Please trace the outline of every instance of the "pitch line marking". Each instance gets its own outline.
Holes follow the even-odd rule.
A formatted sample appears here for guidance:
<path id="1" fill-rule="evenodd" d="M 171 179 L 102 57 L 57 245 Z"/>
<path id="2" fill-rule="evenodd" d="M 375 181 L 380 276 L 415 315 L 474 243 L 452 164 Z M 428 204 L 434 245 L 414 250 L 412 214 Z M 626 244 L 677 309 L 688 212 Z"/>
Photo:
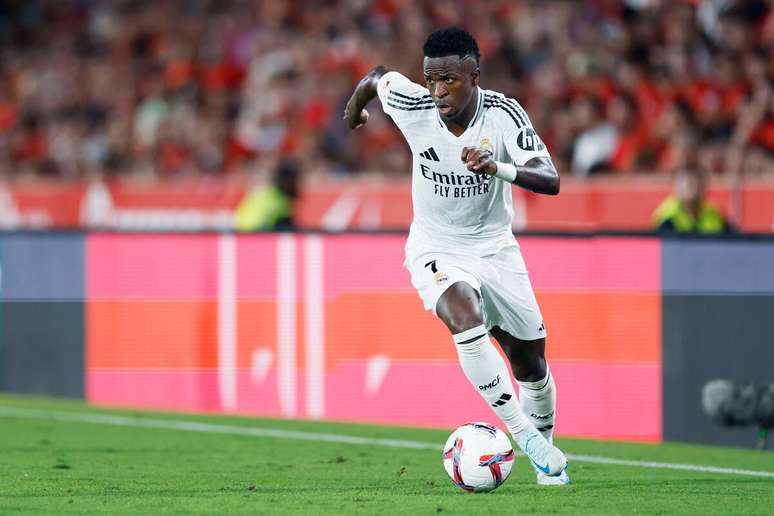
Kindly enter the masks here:
<path id="1" fill-rule="evenodd" d="M 442 451 L 442 446 L 437 444 L 411 440 L 377 438 L 266 428 L 246 427 L 191 421 L 142 418 L 114 415 L 95 414 L 74 412 L 48 411 L 10 407 L 0 407 L 0 416 L 7 417 L 101 424 L 110 426 L 163 429 L 250 436 L 363 445 Z M 768 478 L 774 478 L 774 472 L 766 471 L 650 461 L 630 460 L 579 454 L 567 454 L 568 459 L 575 462 L 697 472 Z"/>

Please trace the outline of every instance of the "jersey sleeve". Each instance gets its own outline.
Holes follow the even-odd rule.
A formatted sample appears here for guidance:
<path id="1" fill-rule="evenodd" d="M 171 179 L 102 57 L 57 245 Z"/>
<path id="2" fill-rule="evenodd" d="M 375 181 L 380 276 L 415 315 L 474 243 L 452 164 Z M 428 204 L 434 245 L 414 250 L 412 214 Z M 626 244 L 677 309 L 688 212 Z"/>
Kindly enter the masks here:
<path id="1" fill-rule="evenodd" d="M 508 154 L 513 164 L 519 166 L 523 165 L 531 159 L 538 157 L 550 157 L 548 150 L 538 135 L 523 108 L 514 99 L 502 99 L 501 104 L 501 118 L 503 126 L 503 140 Z"/>
<path id="2" fill-rule="evenodd" d="M 424 87 L 411 81 L 400 73 L 392 71 L 381 76 L 378 84 L 377 91 L 384 112 L 392 118 L 398 126 L 404 125 L 427 115 L 435 106 L 429 91 Z"/>

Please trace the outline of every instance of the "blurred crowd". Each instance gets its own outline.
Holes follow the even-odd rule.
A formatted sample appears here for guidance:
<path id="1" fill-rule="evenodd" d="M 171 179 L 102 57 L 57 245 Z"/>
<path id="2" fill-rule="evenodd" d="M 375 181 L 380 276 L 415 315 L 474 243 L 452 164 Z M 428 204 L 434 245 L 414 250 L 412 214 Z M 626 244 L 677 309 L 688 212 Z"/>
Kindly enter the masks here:
<path id="1" fill-rule="evenodd" d="M 715 173 L 761 173 L 774 170 L 774 3 L 770 0 L 606 0 L 576 1 L 374 0 L 308 1 L 254 0 L 7 0 L 0 3 L 0 177 L 51 177 L 70 179 L 119 174 L 159 178 L 238 173 L 255 168 L 273 169 L 282 158 L 293 158 L 306 173 L 351 174 L 366 171 L 408 175 L 411 157 L 396 128 L 383 116 L 373 116 L 365 130 L 350 133 L 341 121 L 343 106 L 359 78 L 375 64 L 384 64 L 422 82 L 421 49 L 427 33 L 440 26 L 459 25 L 474 33 L 482 50 L 482 86 L 517 98 L 524 105 L 562 171 L 578 175 L 670 172 L 689 163 Z"/>

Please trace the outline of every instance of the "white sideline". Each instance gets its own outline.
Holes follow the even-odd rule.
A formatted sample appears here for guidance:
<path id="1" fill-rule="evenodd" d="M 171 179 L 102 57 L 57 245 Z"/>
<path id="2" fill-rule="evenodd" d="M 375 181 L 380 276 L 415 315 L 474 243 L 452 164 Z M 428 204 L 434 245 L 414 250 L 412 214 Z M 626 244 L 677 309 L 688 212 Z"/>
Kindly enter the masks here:
<path id="1" fill-rule="evenodd" d="M 13 417 L 29 419 L 46 419 L 69 422 L 80 422 L 127 427 L 165 429 L 287 439 L 390 447 L 441 451 L 441 446 L 434 443 L 409 440 L 374 438 L 346 435 L 227 425 L 192 421 L 157 419 L 73 412 L 51 411 L 11 407 L 0 407 L 0 417 Z M 698 465 L 647 461 L 629 460 L 578 454 L 567 454 L 569 461 L 578 462 L 673 470 L 770 478 L 774 478 L 774 472 Z"/>

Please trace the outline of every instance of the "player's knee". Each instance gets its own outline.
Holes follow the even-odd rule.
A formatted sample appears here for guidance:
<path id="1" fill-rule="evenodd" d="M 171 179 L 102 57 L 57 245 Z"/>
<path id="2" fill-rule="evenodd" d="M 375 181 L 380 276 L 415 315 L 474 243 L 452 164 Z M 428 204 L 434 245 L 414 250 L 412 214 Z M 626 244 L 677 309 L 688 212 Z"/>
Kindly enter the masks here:
<path id="1" fill-rule="evenodd" d="M 492 333 L 498 341 L 505 352 L 510 362 L 515 377 L 521 381 L 537 381 L 545 377 L 547 369 L 544 350 L 545 350 L 545 339 L 539 339 L 531 341 L 524 341 L 511 336 L 499 328 L 494 327 Z"/>
<path id="2" fill-rule="evenodd" d="M 452 334 L 457 334 L 467 330 L 484 324 L 483 315 L 480 298 L 476 290 L 471 286 L 463 282 L 458 282 L 447 289 L 445 293 L 441 296 L 436 307 L 436 312 L 438 316 L 446 325 Z"/>
<path id="3" fill-rule="evenodd" d="M 444 322 L 452 334 L 457 334 L 484 324 L 483 320 L 481 317 L 474 314 L 461 314 L 448 320 L 444 320 Z"/>
<path id="4" fill-rule="evenodd" d="M 527 354 L 527 355 L 519 357 L 518 360 L 511 363 L 514 375 L 518 380 L 530 382 L 533 381 L 538 381 L 544 378 L 547 372 L 546 363 L 544 358 L 535 354 Z"/>

